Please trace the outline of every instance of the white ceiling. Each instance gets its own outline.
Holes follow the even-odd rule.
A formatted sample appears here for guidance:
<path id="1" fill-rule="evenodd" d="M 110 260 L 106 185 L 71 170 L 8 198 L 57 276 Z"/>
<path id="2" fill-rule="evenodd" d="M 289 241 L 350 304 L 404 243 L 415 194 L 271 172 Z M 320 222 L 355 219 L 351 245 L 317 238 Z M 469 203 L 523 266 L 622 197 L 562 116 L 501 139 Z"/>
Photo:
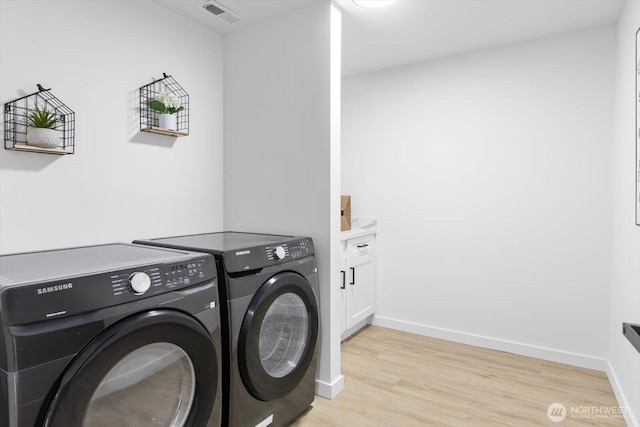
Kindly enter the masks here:
<path id="1" fill-rule="evenodd" d="M 624 3 L 620 0 L 399 0 L 394 4 L 384 9 L 362 9 L 349 0 L 336 0 L 343 9 L 343 74 L 348 75 L 444 56 L 566 32 L 611 24 L 617 21 Z"/>
<path id="2" fill-rule="evenodd" d="M 223 35 L 234 32 L 255 24 L 263 20 L 287 13 L 297 9 L 327 0 L 206 0 L 153 0 L 157 3 L 203 26 Z M 216 3 L 231 11 L 240 18 L 239 22 L 232 24 L 227 23 L 204 9 L 203 4 Z"/>
<path id="3" fill-rule="evenodd" d="M 617 21 L 624 4 L 624 0 L 399 0 L 389 7 L 378 9 L 365 9 L 357 6 L 350 0 L 333 0 L 343 10 L 343 75 L 349 75 L 396 66 L 474 50 L 567 32 L 612 24 Z M 228 24 L 201 8 L 208 0 L 154 0 L 158 3 L 195 22 L 221 34 L 228 34 L 269 18 L 289 12 L 295 9 L 328 0 L 217 0 L 241 18 L 241 22 Z"/>

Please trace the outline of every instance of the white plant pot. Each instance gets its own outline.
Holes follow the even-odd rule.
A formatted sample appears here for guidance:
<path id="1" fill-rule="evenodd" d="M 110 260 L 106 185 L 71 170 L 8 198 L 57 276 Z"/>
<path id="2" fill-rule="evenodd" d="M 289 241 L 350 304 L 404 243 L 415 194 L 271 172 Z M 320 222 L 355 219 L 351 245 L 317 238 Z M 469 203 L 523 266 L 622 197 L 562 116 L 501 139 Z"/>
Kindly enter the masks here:
<path id="1" fill-rule="evenodd" d="M 177 117 L 175 114 L 171 114 L 161 113 L 158 117 L 159 123 L 159 127 L 162 128 L 173 130 L 177 130 Z"/>
<path id="2" fill-rule="evenodd" d="M 46 148 L 55 148 L 59 147 L 61 138 L 60 131 L 55 129 L 43 128 L 38 128 L 28 127 L 27 130 L 26 141 L 28 145 L 31 145 Z"/>

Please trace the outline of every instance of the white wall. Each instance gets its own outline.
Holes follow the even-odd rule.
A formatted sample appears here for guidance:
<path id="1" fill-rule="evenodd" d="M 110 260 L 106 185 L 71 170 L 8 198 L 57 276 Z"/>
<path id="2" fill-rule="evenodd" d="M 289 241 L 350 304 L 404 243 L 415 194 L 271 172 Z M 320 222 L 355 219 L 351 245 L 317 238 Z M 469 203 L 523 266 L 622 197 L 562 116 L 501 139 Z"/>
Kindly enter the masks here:
<path id="1" fill-rule="evenodd" d="M 342 193 L 352 195 L 352 216 L 378 217 L 378 293 L 377 324 L 605 370 L 607 356 L 611 241 L 611 143 L 615 42 L 614 28 L 603 28 L 515 44 L 349 78 L 343 81 Z"/>
<path id="2" fill-rule="evenodd" d="M 173 234 L 219 230 L 222 223 L 222 38 L 216 34 L 191 23 L 150 1 L 25 1 L 1 0 L 0 5 L 0 99 L 3 103 L 36 91 L 39 82 L 74 111 L 76 116 L 75 155 L 60 156 L 0 150 L 0 253 L 119 241 Z M 138 132 L 138 88 L 162 76 L 163 72 L 172 75 L 190 95 L 190 136 L 177 138 Z"/>
<path id="3" fill-rule="evenodd" d="M 314 241 L 319 272 L 321 317 L 322 323 L 317 392 L 326 397 L 333 397 L 341 387 L 339 367 L 339 333 L 331 321 L 333 305 L 330 283 L 337 283 L 339 269 L 330 248 L 338 248 L 337 208 L 333 214 L 331 207 L 337 207 L 339 185 L 331 195 L 331 185 L 336 179 L 331 166 L 330 69 L 330 1 L 275 18 L 225 37 L 224 76 L 224 162 L 224 212 L 226 229 L 311 236 Z"/>
<path id="4" fill-rule="evenodd" d="M 640 2 L 628 1 L 619 21 L 617 35 L 617 60 L 615 114 L 615 136 L 613 146 L 613 230 L 612 273 L 609 358 L 610 366 L 610 374 L 620 405 L 628 407 L 627 418 L 629 426 L 640 426 L 640 356 L 622 334 L 622 322 L 630 322 L 640 324 L 640 227 L 634 225 L 635 217 L 634 195 L 635 191 L 634 177 L 636 172 L 634 167 L 635 149 L 635 77 L 634 73 L 635 59 L 635 34 L 640 27 Z"/>

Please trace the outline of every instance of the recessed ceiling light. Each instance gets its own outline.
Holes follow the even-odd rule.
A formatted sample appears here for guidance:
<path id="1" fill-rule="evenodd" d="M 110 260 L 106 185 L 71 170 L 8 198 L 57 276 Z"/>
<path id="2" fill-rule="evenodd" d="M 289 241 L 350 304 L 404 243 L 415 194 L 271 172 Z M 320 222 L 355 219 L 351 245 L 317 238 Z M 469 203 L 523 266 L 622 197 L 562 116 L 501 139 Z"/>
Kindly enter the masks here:
<path id="1" fill-rule="evenodd" d="M 379 8 L 387 6 L 393 4 L 397 0 L 353 0 L 354 3 L 359 6 L 367 8 Z"/>

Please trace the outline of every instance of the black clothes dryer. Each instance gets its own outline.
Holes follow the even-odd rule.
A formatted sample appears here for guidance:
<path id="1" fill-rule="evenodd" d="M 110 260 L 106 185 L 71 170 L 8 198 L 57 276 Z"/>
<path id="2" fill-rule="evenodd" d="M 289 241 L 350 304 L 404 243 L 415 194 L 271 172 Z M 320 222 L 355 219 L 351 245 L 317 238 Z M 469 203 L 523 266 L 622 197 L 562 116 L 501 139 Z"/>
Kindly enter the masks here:
<path id="1" fill-rule="evenodd" d="M 188 427 L 219 426 L 221 421 L 221 340 L 217 276 L 214 258 L 207 254 L 123 244 L 104 245 L 0 256 L 0 425 L 11 427 L 61 427 L 184 426 Z"/>
<path id="2" fill-rule="evenodd" d="M 138 241 L 136 243 L 211 253 L 215 255 L 220 283 L 221 313 L 223 328 L 223 425 L 244 427 L 288 425 L 311 406 L 315 396 L 316 350 L 319 324 L 318 281 L 312 238 L 236 232 L 221 232 Z"/>

